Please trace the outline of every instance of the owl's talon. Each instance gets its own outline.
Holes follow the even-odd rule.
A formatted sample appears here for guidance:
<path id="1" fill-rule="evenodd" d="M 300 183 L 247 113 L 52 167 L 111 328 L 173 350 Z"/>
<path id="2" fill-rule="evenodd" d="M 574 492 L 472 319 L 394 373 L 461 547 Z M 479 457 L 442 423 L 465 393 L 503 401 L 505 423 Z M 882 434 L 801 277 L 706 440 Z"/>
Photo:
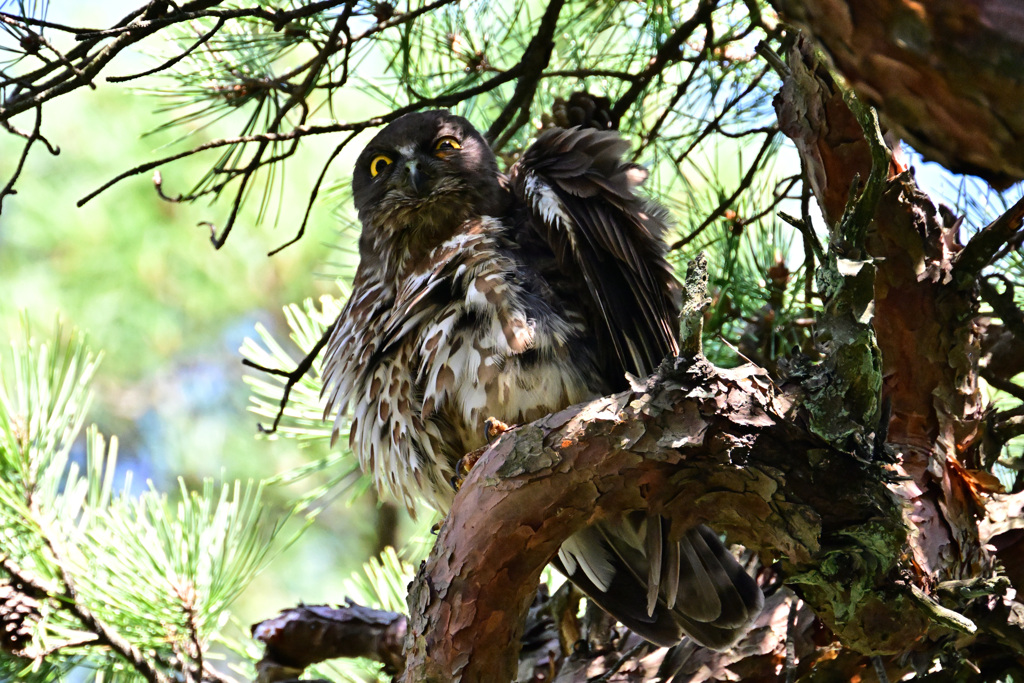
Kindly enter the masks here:
<path id="1" fill-rule="evenodd" d="M 450 482 L 457 493 L 460 490 L 465 480 L 468 476 L 472 468 L 480 458 L 480 452 L 473 452 L 462 457 L 459 461 L 456 468 L 456 474 L 452 477 Z"/>
<path id="2" fill-rule="evenodd" d="M 494 441 L 498 437 L 504 433 L 512 429 L 515 425 L 510 425 L 501 421 L 493 417 L 489 417 L 485 422 L 485 435 L 489 443 Z"/>
<path id="3" fill-rule="evenodd" d="M 431 534 L 436 536 L 439 532 L 443 519 L 433 524 L 430 530 Z"/>

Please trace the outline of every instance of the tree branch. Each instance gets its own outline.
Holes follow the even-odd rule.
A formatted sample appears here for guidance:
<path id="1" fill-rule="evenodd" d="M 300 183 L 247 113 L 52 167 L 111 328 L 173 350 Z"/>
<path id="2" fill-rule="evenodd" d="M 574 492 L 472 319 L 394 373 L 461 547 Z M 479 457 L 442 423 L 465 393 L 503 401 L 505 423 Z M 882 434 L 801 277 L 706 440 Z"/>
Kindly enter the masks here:
<path id="1" fill-rule="evenodd" d="M 407 623 L 406 617 L 401 614 L 350 604 L 344 607 L 316 606 L 302 606 L 282 611 L 277 617 L 260 622 L 252 627 L 253 638 L 263 643 L 266 649 L 264 657 L 257 665 L 258 681 L 281 680 L 280 673 L 292 673 L 287 678 L 293 678 L 309 665 L 330 659 L 360 657 L 383 663 L 387 673 L 400 673 L 404 668 L 402 649 Z"/>
<path id="2" fill-rule="evenodd" d="M 678 531 L 703 522 L 767 557 L 780 557 L 789 582 L 849 647 L 862 652 L 899 652 L 928 632 L 937 603 L 912 591 L 900 577 L 906 531 L 897 499 L 886 489 L 884 469 L 835 450 L 803 428 L 807 418 L 793 401 L 751 365 L 729 371 L 678 360 L 665 365 L 644 391 L 626 392 L 568 409 L 504 435 L 482 455 L 460 491 L 411 590 L 407 669 L 403 680 L 508 681 L 514 675 L 521 625 L 542 568 L 570 534 L 600 519 L 640 508 L 667 517 Z"/>
<path id="3" fill-rule="evenodd" d="M 490 143 L 496 141 L 511 121 L 516 112 L 520 110 L 529 111 L 529 106 L 543 71 L 548 65 L 554 45 L 553 38 L 561 10 L 566 0 L 551 0 L 546 8 L 537 31 L 531 40 L 517 66 L 519 77 L 516 87 L 509 101 L 492 123 L 485 136 Z M 495 145 L 500 149 L 501 145 Z"/>
<path id="4" fill-rule="evenodd" d="M 956 259 L 953 271 L 956 281 L 965 286 L 971 286 L 980 272 L 991 263 L 994 257 L 1008 240 L 1012 238 L 1021 228 L 1024 221 L 1024 196 L 1009 209 L 972 237 Z"/>
<path id="5" fill-rule="evenodd" d="M 242 360 L 242 365 L 270 374 L 282 377 L 286 379 L 279 405 L 279 409 L 271 426 L 268 428 L 258 423 L 258 428 L 261 433 L 270 434 L 276 432 L 288 403 L 288 399 L 293 388 L 312 367 L 320 352 L 328 342 L 338 321 L 336 321 L 325 329 L 321 337 L 317 342 L 296 366 L 293 370 L 289 371 L 266 367 L 247 359 Z"/>
<path id="6" fill-rule="evenodd" d="M 677 28 L 662 45 L 646 69 L 636 77 L 629 89 L 617 100 L 611 111 L 612 127 L 617 129 L 621 118 L 625 113 L 640 97 L 649 84 L 671 63 L 679 59 L 681 48 L 697 27 L 706 22 L 719 4 L 713 0 L 701 0 L 692 17 Z"/>
<path id="7" fill-rule="evenodd" d="M 150 683 L 171 683 L 171 679 L 154 667 L 141 651 L 96 617 L 81 601 L 61 557 L 57 554 L 54 544 L 48 543 L 54 554 L 61 582 L 60 588 L 46 585 L 25 572 L 6 555 L 0 555 L 0 568 L 11 577 L 42 594 L 61 599 L 61 606 L 80 621 L 82 625 L 95 635 L 97 641 L 113 650 Z"/>
<path id="8" fill-rule="evenodd" d="M 911 5 L 899 0 L 881 0 L 869 3 L 852 0 L 813 1 L 799 0 L 770 0 L 785 23 L 805 29 L 830 56 L 836 68 L 864 101 L 878 108 L 886 127 L 930 160 L 937 161 L 954 173 L 978 174 L 999 189 L 1024 178 L 1024 147 L 1019 143 L 1024 131 L 1024 111 L 1018 104 L 1024 97 L 1024 55 L 1020 48 L 1021 9 L 1019 3 L 987 0 L 972 4 L 972 11 L 965 12 L 963 3 L 946 0 Z"/>

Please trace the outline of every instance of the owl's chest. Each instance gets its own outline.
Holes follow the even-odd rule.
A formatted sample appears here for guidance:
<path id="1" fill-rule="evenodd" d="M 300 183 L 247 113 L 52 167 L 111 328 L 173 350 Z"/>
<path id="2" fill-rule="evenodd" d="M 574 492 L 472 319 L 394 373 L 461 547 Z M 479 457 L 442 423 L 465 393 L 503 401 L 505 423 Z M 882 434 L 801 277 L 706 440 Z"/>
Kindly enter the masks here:
<path id="1" fill-rule="evenodd" d="M 579 345 L 574 353 L 571 342 L 577 335 L 566 334 L 570 327 L 565 320 L 552 317 L 551 312 L 531 310 L 527 307 L 507 311 L 498 306 L 475 306 L 463 300 L 454 302 L 431 324 L 425 325 L 421 337 L 421 368 L 418 381 L 423 393 L 422 417 L 438 426 L 444 447 L 456 458 L 483 445 L 485 441 L 484 424 L 489 417 L 513 424 L 525 423 L 589 397 L 596 391 L 594 374 L 585 371 L 591 365 L 584 345 Z"/>
<path id="2" fill-rule="evenodd" d="M 488 242 L 482 237 L 473 242 L 462 241 L 421 276 L 412 272 L 386 308 L 368 319 L 360 334 L 371 341 L 351 351 L 357 379 L 352 396 L 356 400 L 350 442 L 366 468 L 373 469 L 376 479 L 398 493 L 418 489 L 443 510 L 452 493 L 448 483 L 459 457 L 485 444 L 484 424 L 489 417 L 519 425 L 604 392 L 605 388 L 595 362 L 595 344 L 584 316 L 553 297 L 530 276 L 531 270 L 506 249 L 487 250 Z"/>
<path id="3" fill-rule="evenodd" d="M 412 404 L 434 451 L 441 450 L 447 460 L 454 460 L 485 443 L 484 422 L 491 417 L 513 424 L 528 422 L 599 393 L 602 388 L 593 361 L 593 345 L 588 342 L 588 331 L 583 317 L 545 300 L 532 285 L 528 267 L 497 255 L 454 270 L 460 274 L 436 289 L 445 295 L 423 303 L 423 310 L 410 313 L 421 320 L 395 357 L 409 359 L 412 384 L 420 400 Z"/>

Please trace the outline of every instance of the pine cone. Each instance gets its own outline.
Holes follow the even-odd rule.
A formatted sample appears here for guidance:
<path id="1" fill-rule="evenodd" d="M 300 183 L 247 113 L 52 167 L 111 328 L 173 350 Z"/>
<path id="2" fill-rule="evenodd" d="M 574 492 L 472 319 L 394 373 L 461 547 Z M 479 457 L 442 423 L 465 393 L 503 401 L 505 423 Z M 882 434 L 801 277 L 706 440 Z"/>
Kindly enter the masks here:
<path id="1" fill-rule="evenodd" d="M 19 656 L 32 639 L 33 626 L 41 617 L 39 600 L 32 595 L 33 591 L 19 582 L 0 582 L 0 650 Z"/>
<path id="2" fill-rule="evenodd" d="M 606 97 L 593 95 L 584 91 L 579 91 L 572 94 L 567 101 L 562 98 L 556 98 L 550 117 L 544 117 L 554 125 L 564 128 L 576 126 L 606 130 L 614 128 L 612 121 L 610 100 Z"/>

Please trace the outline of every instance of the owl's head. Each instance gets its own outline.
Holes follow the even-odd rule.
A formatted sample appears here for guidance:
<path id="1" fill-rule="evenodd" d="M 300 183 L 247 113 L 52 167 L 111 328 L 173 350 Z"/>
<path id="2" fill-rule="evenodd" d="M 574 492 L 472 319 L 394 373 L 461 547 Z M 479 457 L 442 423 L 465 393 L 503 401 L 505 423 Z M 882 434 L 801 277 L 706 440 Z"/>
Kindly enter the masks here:
<path id="1" fill-rule="evenodd" d="M 354 201 L 363 227 L 363 243 L 377 247 L 401 245 L 414 251 L 418 246 L 428 250 L 450 236 L 459 225 L 472 216 L 492 214 L 498 210 L 502 191 L 495 157 L 482 135 L 465 119 L 442 110 L 406 114 L 388 125 L 375 136 L 359 156 L 353 176 Z"/>

